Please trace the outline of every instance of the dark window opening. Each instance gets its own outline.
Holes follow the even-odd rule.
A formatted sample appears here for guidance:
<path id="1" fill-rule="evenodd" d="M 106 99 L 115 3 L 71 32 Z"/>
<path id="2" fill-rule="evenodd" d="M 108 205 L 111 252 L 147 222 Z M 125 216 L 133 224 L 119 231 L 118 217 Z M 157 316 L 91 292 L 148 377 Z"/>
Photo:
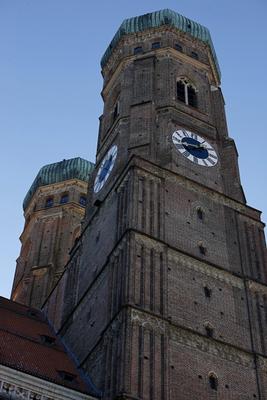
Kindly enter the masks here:
<path id="1" fill-rule="evenodd" d="M 197 107 L 197 99 L 196 92 L 194 88 L 192 86 L 188 85 L 187 87 L 188 97 L 188 105 L 192 106 L 193 107 Z"/>
<path id="2" fill-rule="evenodd" d="M 55 343 L 56 339 L 53 337 L 46 335 L 40 335 L 42 342 L 43 343 L 48 345 L 52 345 Z"/>
<path id="3" fill-rule="evenodd" d="M 134 48 L 134 54 L 139 54 L 143 53 L 143 50 L 141 46 L 137 46 L 139 47 Z"/>
<path id="4" fill-rule="evenodd" d="M 200 220 L 203 220 L 204 218 L 204 214 L 202 209 L 200 208 L 198 208 L 197 211 L 197 215 Z"/>
<path id="5" fill-rule="evenodd" d="M 199 246 L 199 250 L 202 255 L 205 255 L 206 253 L 206 249 L 201 243 Z"/>
<path id="6" fill-rule="evenodd" d="M 65 195 L 62 195 L 60 200 L 60 204 L 64 204 L 68 202 L 69 201 L 69 197 L 68 194 L 63 194 Z"/>
<path id="7" fill-rule="evenodd" d="M 195 88 L 190 84 L 189 84 L 187 80 L 183 79 L 182 79 L 178 81 L 177 82 L 177 88 L 176 86 L 177 94 L 177 99 L 183 102 L 187 105 L 189 105 L 196 108 L 197 106 L 197 94 Z"/>
<path id="8" fill-rule="evenodd" d="M 152 49 L 156 49 L 160 48 L 160 42 L 156 42 L 152 43 Z"/>
<path id="9" fill-rule="evenodd" d="M 209 287 L 205 286 L 204 288 L 204 292 L 206 297 L 209 298 L 211 297 L 212 291 Z"/>
<path id="10" fill-rule="evenodd" d="M 68 382 L 73 382 L 76 378 L 77 376 L 71 373 L 64 371 L 58 371 L 59 374 L 62 379 Z"/>
<path id="11" fill-rule="evenodd" d="M 51 198 L 47 198 L 46 200 L 45 207 L 50 208 L 48 207 L 52 207 L 54 202 L 53 199 L 54 198 L 49 197 Z"/>
<path id="12" fill-rule="evenodd" d="M 218 389 L 218 378 L 213 374 L 212 373 L 209 377 L 209 384 L 211 389 L 216 390 Z"/>
<path id="13" fill-rule="evenodd" d="M 206 325 L 205 327 L 206 333 L 209 338 L 212 338 L 214 333 L 214 329 L 209 325 Z"/>
<path id="14" fill-rule="evenodd" d="M 28 315 L 32 317 L 38 317 L 38 313 L 34 310 L 32 309 L 28 309 L 27 312 Z"/>
<path id="15" fill-rule="evenodd" d="M 193 51 L 191 53 L 191 57 L 198 60 L 198 58 L 199 58 L 197 53 Z"/>
<path id="16" fill-rule="evenodd" d="M 177 43 L 175 43 L 175 46 L 174 46 L 177 51 L 182 52 L 183 52 L 183 49 L 181 45 Z"/>
<path id="17" fill-rule="evenodd" d="M 83 208 L 86 204 L 86 197 L 83 195 L 81 195 L 79 200 L 79 204 L 83 206 Z"/>
<path id="18" fill-rule="evenodd" d="M 185 103 L 186 102 L 185 99 L 185 85 L 182 81 L 178 81 L 177 84 L 177 96 L 178 100 L 179 100 Z"/>
<path id="19" fill-rule="evenodd" d="M 115 121 L 119 114 L 119 103 L 117 102 L 114 108 L 113 115 L 113 121 Z"/>

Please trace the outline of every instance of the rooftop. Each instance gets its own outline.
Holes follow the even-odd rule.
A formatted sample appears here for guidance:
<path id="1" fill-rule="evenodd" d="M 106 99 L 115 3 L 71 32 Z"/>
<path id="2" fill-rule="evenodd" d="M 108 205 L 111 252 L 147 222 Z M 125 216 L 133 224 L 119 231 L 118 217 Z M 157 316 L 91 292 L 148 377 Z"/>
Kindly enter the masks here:
<path id="1" fill-rule="evenodd" d="M 144 31 L 148 29 L 155 28 L 165 25 L 171 26 L 194 37 L 204 42 L 209 46 L 216 68 L 219 78 L 220 76 L 220 70 L 217 58 L 209 30 L 204 26 L 169 9 L 164 9 L 124 20 L 110 43 L 101 60 L 102 69 L 105 66 L 112 52 L 122 37 L 126 35 Z"/>
<path id="2" fill-rule="evenodd" d="M 82 379 L 73 361 L 69 356 L 65 348 L 56 336 L 41 312 L 4 298 L 0 296 L 0 313 L 1 317 L 0 336 L 0 364 L 4 365 L 11 368 L 37 377 L 74 390 L 88 394 L 96 394 L 89 379 Z"/>
<path id="3" fill-rule="evenodd" d="M 25 197 L 23 204 L 23 209 L 25 210 L 29 204 L 32 198 L 36 191 L 39 187 L 56 183 L 72 179 L 78 179 L 83 181 L 88 182 L 89 177 L 92 172 L 94 168 L 94 164 L 80 157 L 70 159 L 61 161 L 43 166 L 38 173 Z"/>

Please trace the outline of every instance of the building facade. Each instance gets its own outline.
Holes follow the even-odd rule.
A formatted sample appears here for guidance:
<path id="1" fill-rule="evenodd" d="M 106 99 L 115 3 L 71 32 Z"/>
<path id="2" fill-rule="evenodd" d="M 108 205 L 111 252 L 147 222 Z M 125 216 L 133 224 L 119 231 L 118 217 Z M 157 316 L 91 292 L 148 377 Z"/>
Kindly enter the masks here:
<path id="1" fill-rule="evenodd" d="M 88 374 L 97 389 L 96 396 L 104 399 L 153 400 L 232 399 L 236 400 L 267 399 L 267 292 L 266 249 L 263 228 L 259 211 L 247 205 L 240 181 L 235 143 L 228 134 L 220 82 L 220 70 L 209 32 L 205 27 L 170 10 L 161 11 L 125 20 L 117 32 L 102 59 L 104 112 L 101 117 L 95 168 L 90 178 L 85 218 L 80 238 L 75 243 L 63 274 L 44 304 L 43 311 L 61 339 L 76 358 L 78 368 Z"/>

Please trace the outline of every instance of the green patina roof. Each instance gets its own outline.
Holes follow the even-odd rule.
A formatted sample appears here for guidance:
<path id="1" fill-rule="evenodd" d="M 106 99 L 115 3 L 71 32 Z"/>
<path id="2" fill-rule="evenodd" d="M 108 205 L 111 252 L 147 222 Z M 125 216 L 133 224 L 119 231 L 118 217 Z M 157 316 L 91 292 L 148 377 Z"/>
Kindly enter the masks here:
<path id="1" fill-rule="evenodd" d="M 39 187 L 72 179 L 78 179 L 87 182 L 91 173 L 94 168 L 94 164 L 82 158 L 78 157 L 43 166 L 38 173 L 28 192 L 25 197 L 23 204 L 23 209 L 25 210 L 29 204 L 34 194 Z"/>
<path id="2" fill-rule="evenodd" d="M 208 44 L 212 53 L 219 77 L 220 77 L 220 69 L 209 31 L 206 27 L 179 14 L 169 9 L 164 9 L 159 11 L 158 11 L 135 17 L 124 20 L 112 40 L 109 46 L 105 52 L 101 60 L 101 66 L 104 67 L 108 60 L 113 50 L 123 36 L 129 34 L 140 32 L 152 28 L 156 28 L 165 25 L 172 26 L 184 32 L 188 33 L 192 36 Z"/>

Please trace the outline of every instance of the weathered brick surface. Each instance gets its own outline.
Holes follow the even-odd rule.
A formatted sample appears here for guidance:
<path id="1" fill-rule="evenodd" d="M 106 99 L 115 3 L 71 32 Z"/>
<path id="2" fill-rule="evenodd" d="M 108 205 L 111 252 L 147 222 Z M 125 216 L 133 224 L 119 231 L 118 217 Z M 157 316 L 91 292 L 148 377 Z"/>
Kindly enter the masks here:
<path id="1" fill-rule="evenodd" d="M 77 181 L 67 181 L 51 185 L 47 185 L 39 188 L 33 197 L 25 212 L 25 224 L 23 232 L 20 239 L 22 244 L 20 256 L 17 261 L 17 265 L 11 297 L 18 302 L 38 308 L 42 305 L 61 275 L 69 258 L 69 253 L 74 244 L 75 240 L 79 237 L 81 229 L 81 222 L 84 216 L 85 212 L 84 208 L 79 203 L 80 196 L 86 194 L 87 186 L 87 182 Z M 68 193 L 68 203 L 64 204 L 60 204 L 60 199 L 62 195 Z M 49 208 L 45 207 L 46 200 L 53 197 L 53 206 Z"/>

